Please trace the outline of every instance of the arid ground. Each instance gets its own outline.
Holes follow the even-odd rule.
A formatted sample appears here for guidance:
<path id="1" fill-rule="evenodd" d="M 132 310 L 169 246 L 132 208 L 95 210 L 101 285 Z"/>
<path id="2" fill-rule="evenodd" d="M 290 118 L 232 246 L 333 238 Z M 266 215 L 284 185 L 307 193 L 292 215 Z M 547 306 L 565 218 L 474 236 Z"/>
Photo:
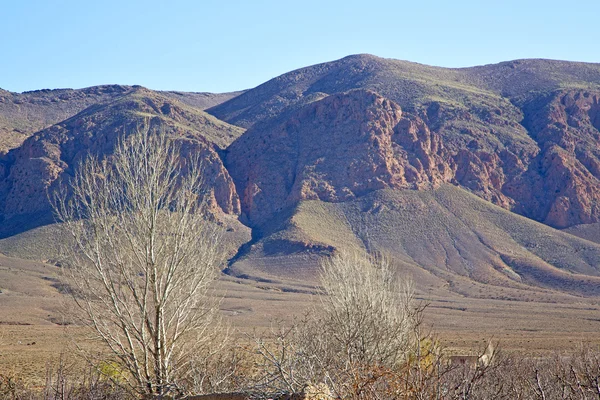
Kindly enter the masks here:
<path id="1" fill-rule="evenodd" d="M 455 354 L 473 354 L 484 348 L 490 339 L 498 341 L 503 351 L 537 354 L 572 350 L 582 343 L 589 343 L 600 346 L 600 301 L 574 298 L 567 302 L 557 296 L 556 302 L 512 301 L 468 298 L 449 293 L 435 295 L 419 292 L 416 299 L 428 304 L 425 313 L 425 328 L 431 330 L 448 350 Z M 56 367 L 62 357 L 67 364 L 81 362 L 74 354 L 74 341 L 86 345 L 86 335 L 80 328 L 62 325 L 61 303 L 66 299 L 59 291 L 60 268 L 49 264 L 0 256 L 0 279 L 2 292 L 0 296 L 0 373 L 9 374 L 14 372 L 38 382 L 42 382 L 48 369 Z M 291 323 L 311 307 L 319 306 L 312 286 L 291 280 L 284 281 L 260 282 L 255 280 L 234 278 L 223 275 L 218 284 L 218 294 L 224 296 L 222 307 L 223 315 L 233 328 L 232 332 L 240 341 L 247 340 L 247 334 L 260 333 L 280 323 Z"/>

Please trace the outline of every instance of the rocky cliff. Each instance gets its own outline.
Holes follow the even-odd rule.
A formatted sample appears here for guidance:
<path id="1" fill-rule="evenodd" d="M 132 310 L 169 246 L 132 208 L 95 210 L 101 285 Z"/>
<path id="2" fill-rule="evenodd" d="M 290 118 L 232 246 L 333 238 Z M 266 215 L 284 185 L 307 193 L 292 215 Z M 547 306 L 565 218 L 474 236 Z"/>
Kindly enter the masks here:
<path id="1" fill-rule="evenodd" d="M 600 199 L 600 136 L 598 116 L 600 91 L 580 90 L 557 91 L 547 97 L 534 100 L 525 106 L 527 118 L 524 123 L 538 147 L 536 156 L 529 161 L 526 171 L 512 180 L 505 188 L 505 192 L 516 200 L 515 211 L 555 227 L 566 227 L 586 223 L 598 222 L 600 215 L 600 209 L 597 204 Z"/>
<path id="2" fill-rule="evenodd" d="M 299 200 L 316 198 L 329 201 L 343 201 L 382 187 L 421 189 L 440 182 L 452 182 L 497 205 L 554 227 L 563 227 L 599 221 L 600 210 L 597 206 L 599 160 L 598 156 L 600 73 L 599 65 L 543 60 L 523 60 L 475 68 L 447 69 L 360 55 L 289 72 L 208 111 L 220 118 L 250 128 L 247 134 L 230 147 L 227 161 L 240 191 L 243 207 L 255 221 Z M 350 174 L 357 179 L 351 183 Z"/>
<path id="3" fill-rule="evenodd" d="M 470 140 L 453 140 L 454 133 L 448 133 L 448 124 L 469 118 L 469 114 L 447 117 L 441 107 L 419 115 L 403 112 L 399 105 L 371 91 L 356 90 L 345 93 L 332 95 L 312 103 L 289 115 L 259 124 L 231 145 L 228 150 L 226 164 L 235 181 L 242 200 L 242 209 L 255 224 L 302 200 L 316 199 L 334 202 L 345 201 L 382 188 L 411 189 L 425 189 L 446 181 L 465 188 L 486 200 L 552 226 L 563 227 L 599 221 L 600 211 L 597 206 L 600 165 L 598 154 L 600 150 L 597 111 L 599 94 L 577 91 L 561 92 L 527 105 L 527 132 L 531 134 L 522 140 L 506 140 L 494 147 L 495 136 L 472 138 L 483 133 L 472 130 L 464 133 Z"/>
<path id="4" fill-rule="evenodd" d="M 10 151 L 0 154 L 0 236 L 35 224 L 36 218 L 51 215 L 48 194 L 71 176 L 87 155 L 109 156 L 119 136 L 146 124 L 178 139 L 185 152 L 199 152 L 204 163 L 213 213 L 238 218 L 253 228 L 252 240 L 240 248 L 229 270 L 258 275 L 272 267 L 280 273 L 295 274 L 297 269 L 314 268 L 319 257 L 345 246 L 384 250 L 428 280 L 432 273 L 444 285 L 465 285 L 457 292 L 473 295 L 472 282 L 489 285 L 476 296 L 495 286 L 494 296 L 504 299 L 503 288 L 510 286 L 528 299 L 528 284 L 551 290 L 565 290 L 578 295 L 597 294 L 600 246 L 552 228 L 576 227 L 571 231 L 589 233 L 586 225 L 600 221 L 600 65 L 541 60 L 523 60 L 465 69 L 446 69 L 364 55 L 359 55 L 290 72 L 243 93 L 219 95 L 173 92 L 155 92 L 139 87 L 111 86 L 72 91 L 44 91 L 18 95 L 0 90 L 0 128 L 21 125 L 28 127 Z M 35 133 L 26 130 L 44 127 Z"/>
<path id="5" fill-rule="evenodd" d="M 5 221 L 20 216 L 47 214 L 50 212 L 49 196 L 60 183 L 68 180 L 80 163 L 90 155 L 102 157 L 111 153 L 119 137 L 134 131 L 144 125 L 178 138 L 184 151 L 200 152 L 205 169 L 206 181 L 210 188 L 210 204 L 213 209 L 230 214 L 240 213 L 240 203 L 233 183 L 220 158 L 221 148 L 242 134 L 243 130 L 217 120 L 213 117 L 170 98 L 142 88 L 138 88 L 106 104 L 97 104 L 66 120 L 41 131 L 26 139 L 21 146 L 7 153 L 0 161 L 0 213 Z"/>
<path id="6" fill-rule="evenodd" d="M 446 163 L 449 157 L 438 136 L 432 134 L 422 120 L 404 116 L 398 105 L 371 91 L 356 90 L 347 93 L 330 96 L 309 105 L 282 121 L 275 121 L 272 125 L 250 130 L 230 146 L 227 153 L 226 165 L 236 184 L 242 200 L 242 208 L 251 222 L 257 224 L 272 217 L 279 211 L 300 201 L 317 199 L 332 202 L 347 201 L 379 189 L 426 188 L 451 179 L 453 165 Z"/>

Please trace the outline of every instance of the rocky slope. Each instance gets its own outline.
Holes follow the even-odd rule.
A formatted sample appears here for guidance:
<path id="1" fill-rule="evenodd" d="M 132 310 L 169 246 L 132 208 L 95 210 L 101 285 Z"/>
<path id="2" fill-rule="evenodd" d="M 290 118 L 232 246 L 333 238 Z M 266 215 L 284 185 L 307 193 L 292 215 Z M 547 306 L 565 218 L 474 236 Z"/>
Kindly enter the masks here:
<path id="1" fill-rule="evenodd" d="M 128 93 L 135 91 L 137 87 L 118 85 L 103 85 L 80 89 L 72 89 L 40 90 L 21 93 L 14 93 L 0 89 L 0 152 L 5 152 L 20 145 L 30 135 L 40 130 L 71 117 L 92 105 L 106 103 Z M 217 94 L 209 93 L 169 92 L 163 92 L 163 95 L 194 107 L 202 109 L 212 107 L 240 94 L 241 92 Z"/>
<path id="2" fill-rule="evenodd" d="M 550 301 L 558 293 L 569 293 L 576 296 L 600 296 L 600 245 L 512 213 L 481 199 L 454 185 L 442 184 L 435 190 L 404 190 L 382 189 L 348 201 L 335 203 L 318 200 L 306 200 L 262 226 L 262 236 L 246 247 L 229 269 L 229 273 L 240 276 L 251 276 L 270 279 L 315 278 L 318 274 L 317 264 L 318 256 L 326 256 L 337 250 L 355 251 L 359 249 L 382 252 L 393 260 L 401 274 L 411 276 L 420 292 L 429 295 L 447 290 L 468 297 L 533 301 Z"/>
<path id="3" fill-rule="evenodd" d="M 400 188 L 423 189 L 445 182 L 451 182 L 469 190 L 486 200 L 552 226 L 562 227 L 598 221 L 600 210 L 597 206 L 600 171 L 597 118 L 599 92 L 561 91 L 542 101 L 536 100 L 528 104 L 526 125 L 531 135 L 518 140 L 510 140 L 492 150 L 489 138 L 472 139 L 466 143 L 458 143 L 450 139 L 445 129 L 437 129 L 432 120 L 448 117 L 430 109 L 428 114 L 403 113 L 399 105 L 371 91 L 357 90 L 329 96 L 305 106 L 299 110 L 260 124 L 230 146 L 227 157 L 227 165 L 238 186 L 243 209 L 253 223 L 272 217 L 275 212 L 303 200 L 345 201 L 382 188 Z"/>
<path id="4" fill-rule="evenodd" d="M 256 225 L 273 217 L 276 213 L 301 201 L 317 199 L 330 202 L 347 201 L 379 189 L 390 188 L 423 189 L 451 180 L 453 166 L 444 162 L 449 156 L 438 136 L 432 134 L 422 120 L 404 116 L 398 105 L 371 91 L 356 90 L 343 94 L 330 96 L 309 105 L 282 121 L 276 121 L 269 128 L 251 129 L 229 147 L 225 164 L 235 181 L 242 200 L 242 207 L 251 224 Z"/>
<path id="5" fill-rule="evenodd" d="M 240 210 L 239 200 L 233 182 L 223 165 L 219 154 L 226 145 L 242 134 L 243 130 L 220 121 L 196 108 L 192 108 L 167 96 L 138 87 L 110 102 L 91 106 L 73 117 L 43 130 L 26 139 L 20 147 L 9 152 L 0 160 L 0 208 L 5 230 L 12 226 L 11 221 L 20 221 L 30 219 L 49 218 L 50 206 L 48 195 L 63 181 L 73 174 L 76 167 L 89 155 L 103 156 L 111 153 L 119 136 L 131 132 L 145 124 L 181 139 L 185 151 L 199 151 L 205 167 L 206 179 L 211 189 L 210 198 L 212 209 L 236 215 Z"/>
<path id="6" fill-rule="evenodd" d="M 0 90 L 0 152 L 5 152 L 20 145 L 23 141 L 33 133 L 70 117 L 92 105 L 112 100 L 132 90 L 130 86 L 114 85 L 108 85 L 76 90 L 69 89 L 47 90 L 42 90 L 27 92 L 21 94 Z"/>
<path id="7" fill-rule="evenodd" d="M 600 217 L 600 209 L 597 204 L 600 199 L 600 105 L 600 91 L 574 89 L 557 91 L 546 98 L 537 99 L 525 105 L 527 119 L 523 122 L 538 145 L 537 152 L 527 165 L 527 170 L 504 187 L 504 192 L 516 200 L 515 211 L 552 226 L 563 227 L 598 222 Z"/>
<path id="8" fill-rule="evenodd" d="M 139 87 L 107 87 L 17 95 L 0 91 L 7 101 L 0 114 L 8 119 L 2 126 L 46 127 L 0 157 L 0 237 L 23 231 L 50 217 L 48 195 L 88 154 L 109 155 L 118 136 L 146 123 L 180 139 L 186 151 L 200 152 L 206 165 L 213 212 L 229 220 L 237 218 L 252 228 L 252 239 L 238 251 L 227 271 L 238 275 L 293 274 L 312 275 L 320 257 L 345 247 L 387 252 L 423 284 L 449 288 L 463 295 L 530 300 L 529 287 L 536 287 L 535 297 L 562 290 L 576 296 L 598 295 L 600 247 L 586 239 L 597 236 L 596 224 L 600 223 L 600 65 L 541 60 L 523 60 L 465 69 L 446 69 L 362 55 L 292 71 L 246 92 L 218 95 L 198 93 L 155 92 Z M 13 108 L 20 95 L 31 97 L 27 106 Z M 13 240 L 5 248 L 22 248 L 23 239 Z M 66 94 L 62 109 L 50 99 Z M 553 228 L 575 227 L 561 232 Z"/>
<path id="9" fill-rule="evenodd" d="M 288 202 L 305 198 L 326 198 L 325 192 L 331 192 L 330 199 L 339 201 L 351 197 L 349 193 L 340 196 L 340 189 L 330 189 L 332 178 L 318 179 L 314 173 L 307 184 L 305 168 L 312 168 L 320 174 L 336 165 L 328 152 L 338 143 L 328 133 L 340 130 L 346 115 L 351 114 L 355 126 L 347 129 L 377 132 L 379 122 L 385 135 L 401 151 L 394 155 L 389 143 L 372 142 L 367 153 L 380 154 L 362 166 L 360 171 L 386 171 L 390 176 L 382 187 L 424 187 L 421 183 L 452 182 L 497 205 L 555 227 L 595 222 L 600 218 L 600 210 L 597 206 L 599 134 L 598 99 L 600 95 L 600 65 L 543 60 L 524 60 L 467 69 L 446 69 L 362 55 L 289 72 L 208 111 L 229 122 L 251 128 L 248 135 L 232 145 L 228 162 L 235 171 L 243 163 L 248 163 L 250 172 L 237 175 L 245 210 L 257 209 L 255 200 L 281 190 L 281 183 L 288 186 L 286 195 L 276 194 L 264 204 L 290 196 Z M 288 135 L 286 155 L 294 157 L 294 147 L 315 146 L 315 139 L 321 143 L 319 156 L 313 155 L 305 167 L 301 158 L 292 169 L 273 178 L 264 191 L 254 181 L 271 179 L 263 173 L 268 162 L 251 149 L 242 149 L 266 143 L 261 150 L 269 157 L 280 149 L 270 146 L 271 141 L 282 144 Z M 392 102 L 407 117 L 397 118 L 387 110 L 370 117 L 367 104 L 350 106 L 332 99 L 355 89 L 369 90 Z M 391 134 L 402 129 L 412 131 L 412 143 L 401 142 L 406 135 Z M 370 185 L 361 177 L 357 185 Z M 330 113 L 316 111 L 331 106 Z M 317 168 L 313 163 L 319 157 L 323 158 Z M 344 149 L 352 157 L 352 148 Z M 373 175 L 365 179 L 381 180 Z M 250 193 L 258 190 L 262 192 L 256 196 Z M 251 158 L 236 161 L 239 156 Z M 401 172 L 395 164 L 403 164 Z M 299 179 L 298 183 L 285 180 Z M 299 134 L 289 134 L 296 129 Z"/>

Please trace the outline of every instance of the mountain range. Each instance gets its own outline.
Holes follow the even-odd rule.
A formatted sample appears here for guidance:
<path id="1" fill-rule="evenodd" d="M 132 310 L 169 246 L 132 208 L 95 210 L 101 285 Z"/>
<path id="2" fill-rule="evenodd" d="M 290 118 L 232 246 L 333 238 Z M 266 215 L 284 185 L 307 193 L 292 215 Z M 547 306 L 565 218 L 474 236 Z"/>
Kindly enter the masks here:
<path id="1" fill-rule="evenodd" d="M 0 252 L 12 253 L 23 243 L 41 238 L 53 219 L 47 194 L 71 177 L 76 166 L 88 155 L 110 155 L 118 137 L 148 124 L 185 142 L 190 150 L 202 154 L 213 214 L 226 221 L 238 235 L 233 240 L 227 274 L 265 280 L 287 279 L 312 280 L 315 276 L 319 259 L 341 249 L 359 248 L 389 254 L 400 272 L 412 275 L 421 291 L 449 292 L 472 297 L 530 300 L 600 296 L 600 65 L 548 60 L 520 60 L 470 68 L 450 69 L 364 55 L 356 55 L 286 73 L 250 90 L 224 94 L 153 91 L 139 86 L 108 85 L 76 90 L 45 90 L 22 93 L 0 92 Z"/>

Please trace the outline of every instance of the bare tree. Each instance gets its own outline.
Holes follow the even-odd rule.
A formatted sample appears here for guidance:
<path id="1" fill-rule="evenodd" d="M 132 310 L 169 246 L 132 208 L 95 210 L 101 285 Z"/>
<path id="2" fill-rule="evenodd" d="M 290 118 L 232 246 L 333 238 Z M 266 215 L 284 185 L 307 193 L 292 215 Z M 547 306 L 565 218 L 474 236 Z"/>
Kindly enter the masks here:
<path id="1" fill-rule="evenodd" d="M 321 272 L 321 291 L 316 308 L 291 328 L 275 330 L 271 340 L 257 339 L 257 350 L 264 362 L 259 368 L 265 373 L 260 382 L 261 387 L 276 392 L 300 392 L 313 385 L 325 384 L 332 391 L 330 395 L 322 387 L 321 398 L 344 398 L 363 399 L 394 398 L 396 389 L 391 385 L 400 386 L 399 380 L 403 370 L 418 345 L 417 328 L 422 310 L 414 303 L 412 286 L 409 279 L 399 279 L 393 266 L 387 258 L 359 253 L 340 253 L 323 262 Z"/>
<path id="2" fill-rule="evenodd" d="M 101 160 L 91 157 L 81 164 L 67 189 L 62 191 L 55 202 L 56 214 L 73 243 L 64 268 L 71 290 L 75 315 L 80 323 L 91 328 L 98 339 L 108 347 L 121 374 L 135 391 L 145 396 L 159 396 L 178 390 L 196 354 L 212 351 L 219 302 L 209 293 L 223 255 L 218 247 L 219 231 L 213 224 L 207 223 L 204 209 L 202 169 L 198 157 L 182 157 L 180 145 L 162 133 L 144 128 L 120 140 L 112 155 Z"/>
<path id="3" fill-rule="evenodd" d="M 322 311 L 322 325 L 340 354 L 344 355 L 347 363 L 374 364 L 394 368 L 405 360 L 413 341 L 415 309 L 411 279 L 399 279 L 389 259 L 380 255 L 368 255 L 355 252 L 336 255 L 324 262 L 322 267 L 321 282 L 323 290 L 320 300 Z"/>

